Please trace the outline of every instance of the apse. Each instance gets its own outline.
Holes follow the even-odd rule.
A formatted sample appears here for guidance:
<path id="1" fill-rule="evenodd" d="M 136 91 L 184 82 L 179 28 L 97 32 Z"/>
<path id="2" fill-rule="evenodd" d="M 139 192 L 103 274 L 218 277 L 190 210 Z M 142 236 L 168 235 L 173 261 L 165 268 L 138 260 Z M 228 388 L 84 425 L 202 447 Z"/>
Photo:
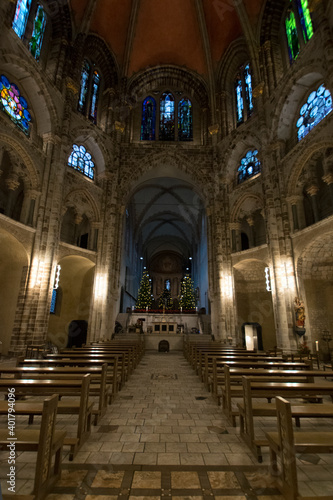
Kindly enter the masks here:
<path id="1" fill-rule="evenodd" d="M 125 224 L 123 248 L 123 261 L 121 277 L 122 286 L 120 312 L 124 312 L 135 305 L 141 278 L 144 271 L 148 272 L 151 285 L 153 306 L 158 307 L 159 297 L 165 288 L 170 290 L 173 307 L 177 310 L 180 292 L 181 282 L 185 275 L 190 275 L 192 279 L 196 298 L 196 305 L 198 309 L 205 308 L 208 312 L 208 275 L 206 221 L 204 203 L 193 185 L 183 179 L 171 177 L 155 177 L 144 181 L 136 187 L 130 198 L 125 211 Z"/>

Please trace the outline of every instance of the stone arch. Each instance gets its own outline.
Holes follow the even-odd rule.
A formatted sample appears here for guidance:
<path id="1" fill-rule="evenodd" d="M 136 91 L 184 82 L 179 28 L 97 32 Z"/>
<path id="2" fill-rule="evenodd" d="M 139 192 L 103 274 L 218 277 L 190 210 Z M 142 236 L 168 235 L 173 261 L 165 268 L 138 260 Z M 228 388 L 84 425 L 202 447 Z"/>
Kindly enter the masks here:
<path id="1" fill-rule="evenodd" d="M 68 208 L 72 207 L 78 210 L 78 213 L 86 215 L 91 222 L 98 222 L 100 219 L 100 214 L 99 209 L 97 203 L 95 199 L 90 192 L 86 189 L 79 188 L 69 192 L 63 201 L 63 206 Z"/>
<path id="2" fill-rule="evenodd" d="M 29 179 L 31 184 L 29 187 L 34 190 L 39 191 L 40 189 L 40 177 L 30 156 L 24 148 L 23 148 L 21 143 L 16 140 L 13 136 L 1 133 L 0 136 L 0 140 L 5 146 L 7 145 L 11 147 L 13 152 L 16 156 L 18 155 L 24 164 L 26 168 L 29 175 Z"/>
<path id="3" fill-rule="evenodd" d="M 95 163 L 95 169 L 97 166 L 97 176 L 101 174 L 105 171 L 106 165 L 110 164 L 111 160 L 109 152 L 106 148 L 105 141 L 101 140 L 100 134 L 92 128 L 83 128 L 79 127 L 72 130 L 69 138 L 68 145 L 65 151 L 66 163 L 72 151 L 73 144 L 78 143 L 83 145 L 91 154 Z"/>
<path id="4" fill-rule="evenodd" d="M 288 179 L 286 179 L 287 192 L 287 196 L 292 196 L 295 192 L 295 188 L 297 185 L 298 178 L 299 178 L 306 163 L 311 159 L 312 155 L 320 151 L 328 148 L 332 148 L 332 142 L 327 140 L 321 140 L 323 141 L 313 143 L 309 145 L 305 151 L 299 155 L 293 167 Z"/>
<path id="5" fill-rule="evenodd" d="M 13 54 L 5 54 L 1 55 L 3 60 L 2 67 L 2 71 L 8 78 L 12 82 L 20 81 L 18 86 L 22 94 L 27 100 L 30 105 L 29 110 L 33 118 L 34 123 L 36 123 L 36 133 L 40 136 L 51 132 L 55 133 L 59 131 L 59 122 L 58 113 L 53 98 L 53 93 L 49 90 L 49 86 L 47 82 L 45 73 L 36 71 L 32 74 L 29 61 Z"/>
<path id="6" fill-rule="evenodd" d="M 236 222 L 243 217 L 257 210 L 264 208 L 264 204 L 263 200 L 259 195 L 252 193 L 244 193 L 237 201 L 231 209 L 231 222 Z"/>
<path id="7" fill-rule="evenodd" d="M 258 154 L 259 160 L 261 160 L 262 142 L 260 134 L 255 134 L 252 130 L 250 134 L 245 131 L 236 136 L 238 138 L 234 138 L 224 156 L 221 160 L 221 168 L 223 168 L 223 172 L 227 178 L 229 183 L 235 183 L 236 173 L 237 175 L 237 169 L 243 156 L 251 149 L 258 149 Z"/>
<path id="8" fill-rule="evenodd" d="M 250 55 L 247 44 L 245 38 L 241 37 L 231 43 L 228 47 L 220 62 L 218 71 L 217 82 L 217 88 L 220 90 L 229 90 L 232 83 L 235 75 L 239 66 L 248 61 L 250 61 Z M 254 71 L 255 67 L 251 69 Z"/>
<path id="9" fill-rule="evenodd" d="M 149 154 L 143 154 L 141 161 L 134 157 L 131 165 L 123 169 L 123 176 L 119 183 L 119 194 L 122 199 L 122 204 L 125 205 L 130 193 L 141 178 L 149 178 L 153 170 L 158 170 L 158 176 L 163 176 L 181 178 L 193 185 L 200 192 L 200 196 L 208 205 L 210 197 L 210 191 L 212 190 L 213 180 L 211 174 L 201 175 L 200 166 L 200 158 L 197 158 L 195 163 L 190 161 L 188 157 L 178 152 L 170 151 L 154 151 Z"/>

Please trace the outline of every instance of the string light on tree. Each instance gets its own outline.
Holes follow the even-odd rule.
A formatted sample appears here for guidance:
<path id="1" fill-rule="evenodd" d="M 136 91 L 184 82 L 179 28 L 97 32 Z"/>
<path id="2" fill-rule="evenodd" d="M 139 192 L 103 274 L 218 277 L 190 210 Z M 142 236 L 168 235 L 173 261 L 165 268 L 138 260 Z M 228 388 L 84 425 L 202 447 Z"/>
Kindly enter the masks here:
<path id="1" fill-rule="evenodd" d="M 180 295 L 179 304 L 182 309 L 190 310 L 195 309 L 196 305 L 193 283 L 193 282 L 189 274 L 186 274 L 183 279 L 181 285 L 181 291 Z"/>
<path id="2" fill-rule="evenodd" d="M 143 309 L 150 308 L 152 303 L 152 294 L 151 285 L 148 272 L 147 271 L 145 266 L 143 272 L 143 273 L 138 292 L 138 298 L 136 304 L 136 308 L 139 309 Z"/>

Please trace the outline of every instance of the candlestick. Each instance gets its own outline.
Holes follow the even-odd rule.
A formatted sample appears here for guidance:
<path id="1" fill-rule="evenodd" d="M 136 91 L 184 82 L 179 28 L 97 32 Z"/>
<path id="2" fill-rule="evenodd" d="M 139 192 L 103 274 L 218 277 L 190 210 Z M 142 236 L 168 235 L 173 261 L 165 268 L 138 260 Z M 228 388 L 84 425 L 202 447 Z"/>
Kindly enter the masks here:
<path id="1" fill-rule="evenodd" d="M 317 353 L 319 350 L 319 342 L 317 341 L 315 341 L 315 347 Z"/>

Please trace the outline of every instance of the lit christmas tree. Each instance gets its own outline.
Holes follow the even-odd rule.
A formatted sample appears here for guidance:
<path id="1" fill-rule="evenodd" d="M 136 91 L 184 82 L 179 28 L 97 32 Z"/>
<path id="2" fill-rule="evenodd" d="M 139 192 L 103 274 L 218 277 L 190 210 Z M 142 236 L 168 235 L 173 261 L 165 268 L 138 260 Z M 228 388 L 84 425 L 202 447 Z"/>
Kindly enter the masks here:
<path id="1" fill-rule="evenodd" d="M 186 274 L 183 279 L 181 285 L 181 291 L 179 301 L 179 306 L 186 310 L 190 310 L 195 309 L 196 305 L 195 295 L 194 293 L 193 282 L 189 274 Z"/>
<path id="2" fill-rule="evenodd" d="M 159 298 L 159 308 L 163 308 L 164 305 L 165 307 L 165 309 L 172 309 L 173 305 L 173 302 L 171 296 L 171 291 L 166 288 L 165 288 Z"/>
<path id="3" fill-rule="evenodd" d="M 136 308 L 139 309 L 143 309 L 150 308 L 152 303 L 152 296 L 151 287 L 147 270 L 144 270 L 140 285 L 138 292 L 138 298 L 136 304 Z"/>

